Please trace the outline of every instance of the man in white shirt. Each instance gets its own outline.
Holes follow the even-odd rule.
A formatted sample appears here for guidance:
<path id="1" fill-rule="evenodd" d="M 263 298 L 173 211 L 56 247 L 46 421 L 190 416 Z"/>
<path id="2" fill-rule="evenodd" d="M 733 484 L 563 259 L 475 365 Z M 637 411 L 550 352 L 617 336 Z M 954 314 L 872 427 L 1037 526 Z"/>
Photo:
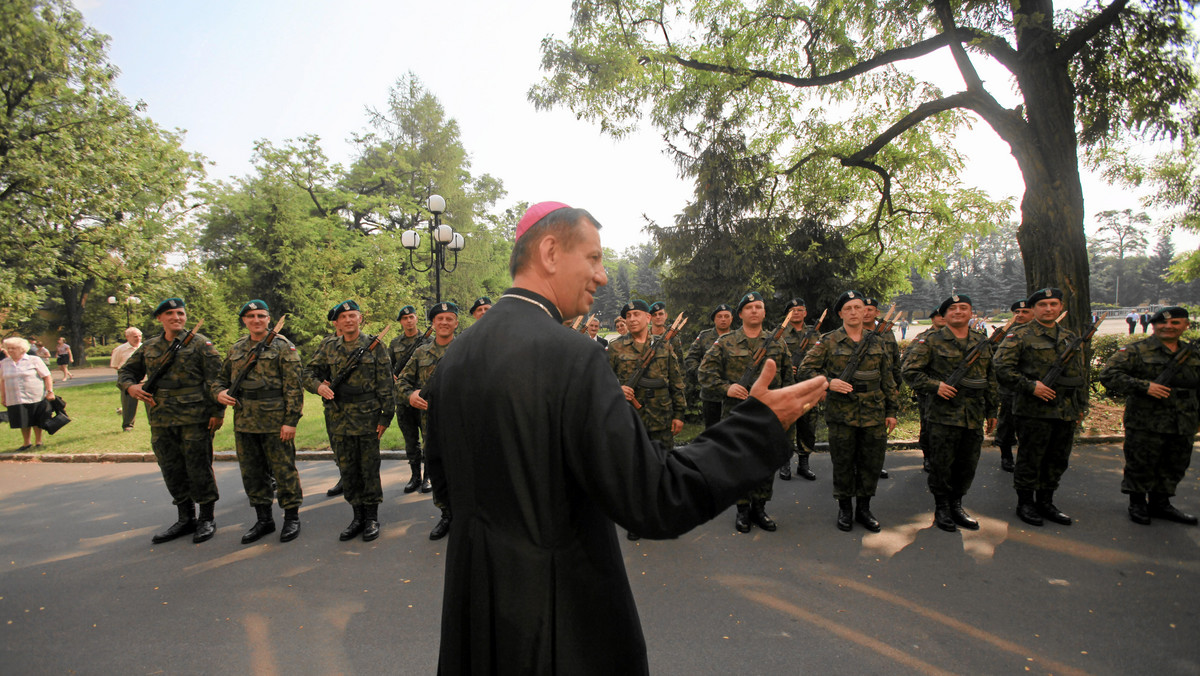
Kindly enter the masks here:
<path id="1" fill-rule="evenodd" d="M 126 342 L 117 346 L 110 357 L 110 368 L 119 369 L 141 345 L 142 339 L 142 331 L 135 327 L 130 327 L 125 330 Z M 121 406 L 119 410 L 123 418 L 122 425 L 125 432 L 132 431 L 137 411 L 137 399 L 121 391 Z"/>

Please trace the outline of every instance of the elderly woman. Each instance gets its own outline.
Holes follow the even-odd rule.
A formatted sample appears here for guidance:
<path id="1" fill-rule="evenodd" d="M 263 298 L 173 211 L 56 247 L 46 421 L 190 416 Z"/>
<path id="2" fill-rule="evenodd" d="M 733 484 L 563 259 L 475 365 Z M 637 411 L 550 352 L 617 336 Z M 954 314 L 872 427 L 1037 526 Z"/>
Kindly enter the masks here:
<path id="1" fill-rule="evenodd" d="M 17 451 L 29 450 L 31 427 L 35 432 L 36 446 L 42 446 L 42 429 L 35 424 L 41 419 L 45 405 L 42 401 L 54 399 L 53 379 L 47 365 L 37 356 L 27 354 L 30 345 L 24 338 L 12 337 L 3 340 L 3 350 L 9 358 L 0 362 L 0 384 L 1 404 L 7 408 L 11 429 L 21 429 L 24 443 Z"/>

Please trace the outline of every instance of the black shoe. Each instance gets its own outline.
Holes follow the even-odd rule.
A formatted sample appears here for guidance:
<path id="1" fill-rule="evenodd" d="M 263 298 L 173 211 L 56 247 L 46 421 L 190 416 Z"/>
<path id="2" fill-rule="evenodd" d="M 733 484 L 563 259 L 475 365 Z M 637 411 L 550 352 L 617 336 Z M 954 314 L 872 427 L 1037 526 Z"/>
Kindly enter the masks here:
<path id="1" fill-rule="evenodd" d="M 1019 501 L 1016 510 L 1017 516 L 1024 522 L 1030 525 L 1042 527 L 1044 522 L 1038 511 L 1032 502 Z"/>
<path id="2" fill-rule="evenodd" d="M 628 531 L 626 536 L 628 540 L 632 541 L 636 541 L 640 540 L 640 536 L 635 533 L 631 531 Z"/>
<path id="3" fill-rule="evenodd" d="M 931 465 L 929 460 L 927 457 L 923 459 L 923 463 L 922 468 L 925 473 L 931 473 Z"/>
<path id="4" fill-rule="evenodd" d="M 1151 518 L 1149 509 L 1143 498 L 1142 502 L 1134 502 L 1132 499 L 1128 509 L 1130 518 L 1135 523 L 1143 525 L 1151 525 Z"/>
<path id="5" fill-rule="evenodd" d="M 818 477 L 810 470 L 809 453 L 801 453 L 798 457 L 797 467 L 795 474 L 809 481 L 813 481 Z"/>
<path id="6" fill-rule="evenodd" d="M 422 486 L 422 474 L 420 461 L 410 462 L 410 466 L 412 473 L 410 479 L 403 488 L 403 493 L 408 494 L 415 492 Z"/>
<path id="7" fill-rule="evenodd" d="M 274 532 L 277 528 L 273 519 L 271 505 L 254 505 L 257 517 L 256 521 L 242 537 L 241 544 L 251 544 L 267 534 Z"/>
<path id="8" fill-rule="evenodd" d="M 881 469 L 879 477 L 881 479 L 887 479 L 891 477 L 886 469 Z"/>
<path id="9" fill-rule="evenodd" d="M 196 527 L 195 516 L 195 505 L 190 501 L 177 505 L 178 516 L 178 520 L 164 531 L 153 536 L 152 541 L 153 544 L 159 544 L 167 542 L 177 538 L 183 535 L 193 533 Z"/>
<path id="10" fill-rule="evenodd" d="M 954 520 L 951 515 L 949 502 L 948 498 L 935 496 L 935 501 L 934 524 L 940 529 L 947 532 L 957 532 L 957 527 Z"/>
<path id="11" fill-rule="evenodd" d="M 1187 525 L 1197 525 L 1198 520 L 1196 516 L 1184 513 L 1179 510 L 1169 502 L 1169 497 L 1165 496 L 1152 496 L 1148 510 L 1150 516 Z"/>
<path id="12" fill-rule="evenodd" d="M 363 520 L 363 506 L 352 506 L 353 510 L 353 516 L 352 520 L 345 530 L 339 534 L 339 541 L 347 541 L 357 536 L 363 532 L 364 525 Z"/>
<path id="13" fill-rule="evenodd" d="M 881 532 L 881 525 L 878 520 L 874 517 L 870 510 L 870 497 L 858 497 L 855 513 L 855 520 L 872 532 Z"/>
<path id="14" fill-rule="evenodd" d="M 331 497 L 338 496 L 343 494 L 343 487 L 341 479 L 339 478 L 338 482 L 331 488 L 326 491 L 326 495 Z"/>
<path id="15" fill-rule="evenodd" d="M 280 534 L 280 542 L 289 542 L 297 538 L 301 530 L 298 514 L 298 508 L 290 508 L 285 510 L 282 528 Z"/>
<path id="16" fill-rule="evenodd" d="M 362 539 L 366 542 L 372 541 L 378 538 L 380 533 L 380 527 L 378 519 L 378 504 L 363 505 L 363 520 Z"/>
<path id="17" fill-rule="evenodd" d="M 425 494 L 431 493 L 433 490 L 431 483 L 428 477 L 428 473 L 427 473 L 419 489 L 420 493 Z"/>
<path id="18" fill-rule="evenodd" d="M 1001 454 L 1000 467 L 1004 472 L 1013 472 L 1015 467 L 1014 458 L 1011 449 L 1001 448 L 1000 451 Z"/>
<path id="19" fill-rule="evenodd" d="M 429 535 L 429 539 L 435 541 L 444 538 L 450 530 L 452 518 L 451 513 L 447 510 L 443 510 L 442 515 L 438 522 L 431 531 Z"/>
<path id="20" fill-rule="evenodd" d="M 786 481 L 791 481 L 792 475 L 789 462 L 789 464 L 786 464 L 779 470 L 778 475 L 780 479 Z"/>
<path id="21" fill-rule="evenodd" d="M 750 516 L 750 505 L 740 503 L 736 505 L 737 510 L 735 520 L 735 528 L 738 532 L 745 533 L 750 533 L 752 526 Z"/>
<path id="22" fill-rule="evenodd" d="M 842 499 L 838 501 L 839 508 L 837 518 L 837 526 L 839 530 L 846 531 L 851 531 L 853 523 L 853 508 L 851 499 Z"/>
<path id="23" fill-rule="evenodd" d="M 1038 496 L 1036 502 L 1036 507 L 1039 514 L 1045 519 L 1063 525 L 1072 525 L 1072 518 L 1060 511 L 1053 503 L 1053 491 L 1038 491 Z"/>
<path id="24" fill-rule="evenodd" d="M 750 518 L 753 524 L 758 526 L 765 531 L 772 532 L 777 531 L 777 525 L 769 515 L 765 511 L 765 500 L 753 500 L 750 509 Z"/>
<path id="25" fill-rule="evenodd" d="M 204 542 L 211 539 L 215 534 L 216 527 L 214 513 L 214 502 L 199 505 L 199 515 L 196 522 L 195 531 L 193 535 L 193 543 L 199 543 Z"/>
<path id="26" fill-rule="evenodd" d="M 979 530 L 979 523 L 963 510 L 960 498 L 952 498 L 949 503 L 950 515 L 956 525 L 969 530 Z"/>

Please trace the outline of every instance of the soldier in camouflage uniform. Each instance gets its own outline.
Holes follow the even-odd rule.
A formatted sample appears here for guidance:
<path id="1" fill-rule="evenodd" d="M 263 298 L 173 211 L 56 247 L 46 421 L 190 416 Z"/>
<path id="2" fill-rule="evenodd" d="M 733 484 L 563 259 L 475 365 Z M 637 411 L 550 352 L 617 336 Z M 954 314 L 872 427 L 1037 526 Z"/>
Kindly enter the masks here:
<path id="1" fill-rule="evenodd" d="M 762 295 L 755 290 L 742 297 L 737 306 L 737 313 L 742 322 L 742 327 L 718 339 L 709 347 L 698 369 L 700 386 L 712 392 L 724 392 L 722 415 L 726 418 L 734 408 L 749 396 L 748 387 L 739 383 L 748 367 L 752 364 L 753 355 L 761 346 L 766 345 L 765 357 L 753 370 L 754 377 L 760 372 L 767 359 L 774 359 L 778 370 L 769 387 L 775 389 L 793 384 L 794 374 L 787 345 L 781 340 L 772 340 L 773 335 L 764 331 L 765 307 Z M 740 532 L 749 532 L 753 524 L 767 531 L 776 531 L 777 525 L 765 511 L 765 505 L 772 497 L 774 475 L 763 484 L 738 501 L 735 528 Z"/>
<path id="2" fill-rule="evenodd" d="M 684 360 L 685 369 L 688 379 L 697 384 L 706 428 L 718 422 L 721 418 L 722 404 L 725 397 L 723 392 L 715 392 L 699 387 L 698 376 L 699 366 L 707 350 L 719 338 L 730 333 L 734 309 L 725 304 L 720 304 L 710 314 L 710 318 L 714 323 L 714 327 L 700 332 L 689 348 Z"/>
<path id="3" fill-rule="evenodd" d="M 650 305 L 650 335 L 662 337 L 667 331 L 667 323 L 668 318 L 665 304 L 661 301 L 657 301 Z M 671 344 L 675 354 L 680 358 L 685 354 L 680 336 L 677 334 L 671 339 Z"/>
<path id="4" fill-rule="evenodd" d="M 427 480 L 422 481 L 422 450 L 420 438 L 421 411 L 410 406 L 407 399 L 400 391 L 399 374 L 420 345 L 426 341 L 425 337 L 417 328 L 418 317 L 413 306 L 407 305 L 399 311 L 397 319 L 402 329 L 399 335 L 390 342 L 389 351 L 393 366 L 393 372 L 397 373 L 396 421 L 405 441 L 406 454 L 411 471 L 410 481 L 402 488 L 405 494 L 411 493 L 419 489 L 426 494 L 433 489 Z"/>
<path id="5" fill-rule="evenodd" d="M 251 543 L 276 530 L 271 505 L 276 495 L 285 515 L 279 541 L 293 541 L 300 533 L 299 509 L 302 503 L 302 490 L 295 462 L 296 451 L 294 441 L 297 424 L 302 414 L 303 398 L 300 357 L 294 345 L 282 335 L 277 335 L 247 370 L 247 363 L 271 329 L 269 308 L 265 301 L 255 298 L 242 306 L 238 315 L 250 333 L 233 344 L 211 389 L 214 399 L 226 406 L 233 406 L 236 447 L 245 492 L 258 518 L 241 539 L 242 545 Z M 232 382 L 244 373 L 236 398 L 227 394 Z M 272 489 L 272 477 L 277 485 Z"/>
<path id="6" fill-rule="evenodd" d="M 807 353 L 819 338 L 818 327 L 808 327 L 805 323 L 807 312 L 805 301 L 799 298 L 793 298 L 784 308 L 789 312 L 788 319 L 789 324 L 782 337 L 788 347 L 794 371 L 798 368 Z M 816 442 L 816 410 L 811 410 L 797 420 L 794 426 L 797 457 L 796 475 L 813 482 L 817 476 L 811 471 L 809 459 Z M 792 475 L 789 464 L 779 470 L 779 479 L 790 480 Z"/>
<path id="7" fill-rule="evenodd" d="M 1134 522 L 1148 526 L 1152 517 L 1192 525 L 1197 525 L 1197 517 L 1180 511 L 1169 502 L 1190 463 L 1195 435 L 1200 424 L 1200 403 L 1197 398 L 1197 390 L 1200 386 L 1200 346 L 1179 339 L 1191 324 L 1187 311 L 1180 307 L 1167 307 L 1158 311 L 1151 319 L 1153 335 L 1120 349 L 1110 357 L 1100 375 L 1100 380 L 1110 391 L 1126 395 L 1124 452 L 1126 460 L 1121 490 L 1130 496 L 1129 515 Z M 1171 363 L 1179 359 L 1184 348 L 1190 350 L 1166 386 L 1155 382 Z"/>
<path id="8" fill-rule="evenodd" d="M 134 352 L 118 372 L 117 386 L 128 395 L 145 402 L 151 433 L 151 445 L 168 490 L 178 511 L 178 520 L 165 531 L 153 536 L 152 540 L 156 545 L 192 532 L 195 543 L 211 539 L 215 533 L 214 505 L 219 495 L 212 464 L 212 435 L 223 423 L 224 407 L 211 398 L 210 385 L 217 378 L 221 361 L 217 351 L 205 336 L 195 333 L 189 344 L 178 351 L 168 367 L 170 345 L 185 329 L 187 318 L 185 301 L 180 298 L 168 298 L 155 307 L 153 314 L 163 327 L 163 333 L 146 340 L 140 350 Z M 167 368 L 153 395 L 145 391 L 140 383 L 147 374 L 157 373 L 160 368 Z M 194 511 L 198 503 L 200 512 L 198 520 Z"/>
<path id="9" fill-rule="evenodd" d="M 926 423 L 926 416 L 929 397 L 923 394 L 913 391 L 913 398 L 917 404 L 920 424 L 919 431 L 918 444 L 923 456 L 923 468 L 925 472 L 930 472 L 929 449 L 929 429 Z M 929 316 L 931 327 L 916 335 L 909 345 L 909 351 L 918 340 L 940 329 L 946 325 L 939 307 L 933 309 Z M 901 357 L 901 364 L 907 356 L 907 352 Z"/>
<path id="10" fill-rule="evenodd" d="M 893 381 L 899 386 L 902 381 L 900 370 L 902 361 L 898 343 L 895 338 L 894 332 L 890 329 L 877 333 L 886 343 L 892 358 L 893 368 Z M 867 297 L 865 304 L 863 322 L 865 330 L 873 330 L 880 324 L 877 319 L 879 312 L 879 303 L 877 299 Z M 889 478 L 889 472 L 881 466 L 880 478 L 885 479 Z"/>
<path id="11" fill-rule="evenodd" d="M 1001 401 L 998 417 L 998 423 L 995 436 L 995 444 L 999 447 L 1001 455 L 1000 467 L 1004 471 L 1013 473 L 1015 465 L 1012 448 L 1018 442 L 1016 424 L 1013 409 L 1016 393 L 1001 385 L 999 389 Z M 1013 303 L 1010 307 L 1015 320 L 1014 327 L 1026 324 L 1033 320 L 1033 311 L 1026 298 Z"/>
<path id="12" fill-rule="evenodd" d="M 997 349 L 993 359 L 999 382 L 1016 393 L 1014 407 L 1021 447 L 1015 463 L 1014 484 L 1018 497 L 1017 515 L 1022 521 L 1040 527 L 1045 519 L 1069 526 L 1073 520 L 1054 505 L 1053 498 L 1061 477 L 1068 467 L 1076 424 L 1086 415 L 1088 399 L 1083 350 L 1076 351 L 1052 390 L 1040 381 L 1057 357 L 1077 335 L 1056 322 L 1062 310 L 1062 291 L 1055 287 L 1035 291 L 1027 301 L 1033 308 L 1034 320 L 1020 327 L 1013 327 Z"/>
<path id="13" fill-rule="evenodd" d="M 882 528 L 869 507 L 876 491 L 888 436 L 897 424 L 897 388 L 893 378 L 892 354 L 885 340 L 868 329 L 863 320 L 864 296 L 856 291 L 847 291 L 835 302 L 833 310 L 842 320 L 843 326 L 822 336 L 805 357 L 799 369 L 800 380 L 822 375 L 829 379 L 826 410 L 833 475 L 834 498 L 838 501 L 837 527 L 845 532 L 851 530 L 854 519 L 874 533 Z M 839 377 L 861 347 L 865 351 L 849 381 Z"/>
<path id="14" fill-rule="evenodd" d="M 486 296 L 481 296 L 475 300 L 470 309 L 469 313 L 474 321 L 478 321 L 493 305 L 492 300 Z"/>
<path id="15" fill-rule="evenodd" d="M 382 502 L 379 440 L 391 420 L 394 409 L 394 386 L 387 348 L 380 343 L 371 348 L 375 338 L 362 333 L 363 315 L 356 301 L 347 299 L 330 310 L 328 318 L 335 323 L 340 336 L 333 336 L 322 341 L 304 371 L 304 388 L 323 397 L 326 426 L 337 462 L 346 501 L 353 507 L 353 520 L 338 538 L 344 542 L 360 534 L 365 542 L 379 537 L 378 505 Z M 331 386 L 331 382 L 348 372 L 349 376 L 336 391 Z M 352 371 L 352 358 L 360 347 L 363 351 L 361 361 Z"/>
<path id="16" fill-rule="evenodd" d="M 422 434 L 426 429 L 426 416 L 424 412 L 429 408 L 426 400 L 420 396 L 421 390 L 435 372 L 438 363 L 445 354 L 446 349 L 453 340 L 459 324 L 457 305 L 451 302 L 441 302 L 431 306 L 426 315 L 434 330 L 434 338 L 417 348 L 413 355 L 400 374 L 398 385 L 401 398 L 413 408 L 422 412 L 421 419 Z M 449 533 L 453 515 L 449 507 L 435 497 L 434 504 L 441 512 L 441 517 L 429 534 L 430 540 L 439 540 Z M 429 492 L 423 485 L 422 492 Z M 428 475 L 425 480 L 428 485 Z"/>
<path id="17" fill-rule="evenodd" d="M 971 299 L 965 295 L 953 295 L 945 300 L 939 308 L 947 323 L 943 329 L 926 333 L 914 341 L 904 359 L 902 370 L 904 380 L 913 390 L 924 395 L 928 402 L 925 421 L 930 430 L 930 441 L 928 486 L 935 499 L 935 526 L 952 533 L 959 527 L 977 531 L 979 524 L 962 509 L 962 499 L 970 487 L 977 468 L 986 420 L 986 432 L 990 433 L 996 424 L 995 413 L 998 406 L 998 391 L 986 334 L 969 329 L 972 310 Z M 983 347 L 958 384 L 954 387 L 944 381 L 966 361 L 969 352 L 981 342 Z"/>

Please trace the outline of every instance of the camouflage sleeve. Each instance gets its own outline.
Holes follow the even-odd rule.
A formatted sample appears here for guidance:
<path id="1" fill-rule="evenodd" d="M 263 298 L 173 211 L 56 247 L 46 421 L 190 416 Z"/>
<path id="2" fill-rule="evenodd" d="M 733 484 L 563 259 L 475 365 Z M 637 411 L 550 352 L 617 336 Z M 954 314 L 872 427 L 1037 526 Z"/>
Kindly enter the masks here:
<path id="1" fill-rule="evenodd" d="M 701 388 L 724 395 L 732 383 L 724 378 L 725 366 L 724 351 L 720 339 L 708 348 L 698 367 L 698 381 Z"/>
<path id="2" fill-rule="evenodd" d="M 146 370 L 144 358 L 145 349 L 140 349 L 135 351 L 118 371 L 117 378 L 117 384 L 119 389 L 124 393 L 130 385 L 140 383 L 146 374 Z"/>
<path id="3" fill-rule="evenodd" d="M 1090 376 L 1089 370 L 1087 367 L 1087 362 L 1084 356 L 1084 350 L 1081 348 L 1072 359 L 1077 362 L 1078 373 L 1085 379 L 1085 385 L 1080 387 L 1073 388 L 1073 394 L 1076 411 L 1083 412 L 1086 417 L 1086 413 L 1090 408 L 1090 389 L 1086 383 Z"/>
<path id="4" fill-rule="evenodd" d="M 985 419 L 997 418 L 1000 402 L 1000 397 L 998 383 L 995 372 L 992 349 L 990 345 L 984 345 L 983 351 L 987 354 L 981 355 L 981 359 L 986 358 L 986 372 L 987 386 L 985 391 L 984 414 Z"/>
<path id="5" fill-rule="evenodd" d="M 1112 354 L 1099 374 L 1100 381 L 1108 390 L 1125 395 L 1146 393 L 1151 381 L 1133 376 L 1138 367 L 1136 350 L 1131 350 L 1127 347 L 1122 347 Z"/>
<path id="6" fill-rule="evenodd" d="M 688 350 L 684 360 L 684 367 L 689 377 L 698 378 L 698 369 L 705 353 L 706 347 L 702 332 L 693 342 Z"/>
<path id="7" fill-rule="evenodd" d="M 618 368 L 618 356 L 619 350 L 613 348 L 617 341 L 615 339 L 610 342 L 609 348 L 606 353 L 610 368 L 620 381 L 620 374 Z"/>
<path id="8" fill-rule="evenodd" d="M 205 340 L 205 344 L 201 346 L 201 356 L 203 363 L 204 380 L 209 399 L 208 416 L 212 418 L 224 418 L 226 406 L 217 402 L 212 391 L 212 385 L 218 380 L 222 366 L 222 360 L 217 350 L 209 341 Z"/>
<path id="9" fill-rule="evenodd" d="M 301 418 L 304 398 L 302 386 L 302 369 L 300 356 L 294 345 L 288 343 L 281 356 L 280 368 L 283 379 L 283 384 L 285 407 L 283 419 L 283 425 L 295 427 Z"/>
<path id="10" fill-rule="evenodd" d="M 316 394 L 318 389 L 321 384 L 330 380 L 330 368 L 326 356 L 326 348 L 327 342 L 322 341 L 302 372 L 302 379 L 305 389 L 309 392 Z"/>
<path id="11" fill-rule="evenodd" d="M 926 339 L 917 339 L 909 347 L 902 363 L 901 374 L 904 382 L 912 389 L 924 394 L 928 394 L 937 391 L 941 381 L 933 379 L 925 371 L 931 359 L 932 350 Z"/>
<path id="12" fill-rule="evenodd" d="M 423 348 L 418 348 L 404 367 L 399 377 L 398 383 L 398 387 L 402 400 L 406 403 L 413 392 L 419 389 L 418 386 L 419 381 L 418 376 L 418 356 Z"/>
<path id="13" fill-rule="evenodd" d="M 899 398 L 899 389 L 895 378 L 898 368 L 894 362 L 893 351 L 885 347 L 883 351 L 883 362 L 880 367 L 881 375 L 881 388 L 883 392 L 885 401 L 885 418 L 898 418 Z"/>
<path id="14" fill-rule="evenodd" d="M 1020 336 L 1010 333 L 1001 343 L 993 357 L 993 361 L 997 378 L 1000 384 L 1012 391 L 1018 393 L 1032 394 L 1036 383 L 1024 376 L 1019 369 L 1020 354 L 1022 345 Z"/>
<path id="15" fill-rule="evenodd" d="M 218 394 L 223 391 L 229 389 L 232 381 L 232 364 L 231 357 L 233 348 L 230 348 L 230 354 L 223 359 L 217 376 L 209 385 L 211 399 L 216 400 Z"/>
<path id="16" fill-rule="evenodd" d="M 671 396 L 673 411 L 671 415 L 672 419 L 683 420 L 687 406 L 682 365 L 675 352 L 673 350 L 669 356 L 668 373 L 668 384 Z"/>
<path id="17" fill-rule="evenodd" d="M 817 376 L 824 376 L 828 377 L 825 371 L 826 356 L 828 353 L 827 343 L 823 340 L 818 340 L 806 354 L 798 368 L 798 376 L 800 380 L 807 380 Z"/>
<path id="18" fill-rule="evenodd" d="M 384 427 L 389 426 L 395 411 L 395 392 L 390 359 L 387 348 L 380 344 L 374 350 L 376 362 L 374 370 L 374 389 L 381 406 L 377 425 Z"/>
<path id="19" fill-rule="evenodd" d="M 782 346 L 781 354 L 777 368 L 777 372 L 781 378 L 781 387 L 786 387 L 796 383 L 795 370 L 793 366 L 791 352 L 785 342 Z"/>

